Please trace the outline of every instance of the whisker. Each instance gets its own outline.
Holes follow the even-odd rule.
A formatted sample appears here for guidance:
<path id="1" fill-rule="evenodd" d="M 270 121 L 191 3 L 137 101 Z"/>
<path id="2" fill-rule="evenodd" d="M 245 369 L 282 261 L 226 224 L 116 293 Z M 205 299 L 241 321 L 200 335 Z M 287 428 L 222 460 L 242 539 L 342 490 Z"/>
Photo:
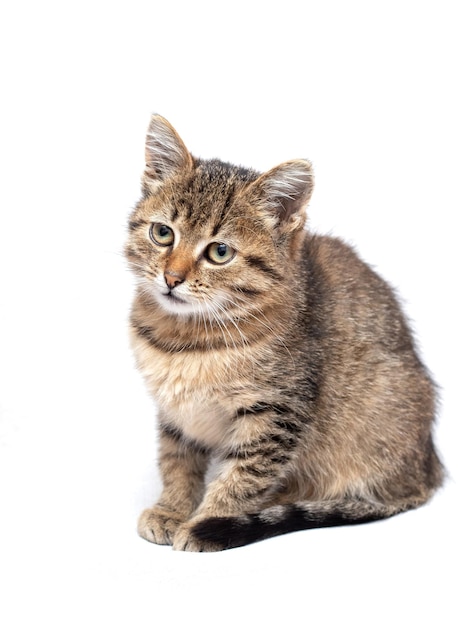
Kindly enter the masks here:
<path id="1" fill-rule="evenodd" d="M 276 339 L 285 350 L 294 364 L 295 362 L 293 356 L 284 340 L 282 339 L 278 329 L 275 328 L 270 322 L 260 307 L 256 305 L 241 292 L 237 292 L 237 301 L 227 295 L 227 302 L 228 302 L 236 307 L 240 308 L 240 304 L 248 304 L 252 310 L 247 307 L 242 306 L 243 316 L 248 317 L 253 319 L 263 327 L 276 337 Z"/>

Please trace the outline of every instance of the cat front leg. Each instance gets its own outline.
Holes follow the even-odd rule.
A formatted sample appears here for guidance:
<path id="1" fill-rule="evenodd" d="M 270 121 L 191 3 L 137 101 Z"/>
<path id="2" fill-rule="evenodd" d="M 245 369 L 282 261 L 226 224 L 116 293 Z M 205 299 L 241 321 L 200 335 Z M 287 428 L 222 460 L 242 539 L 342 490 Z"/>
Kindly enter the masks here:
<path id="1" fill-rule="evenodd" d="M 208 455 L 205 450 L 195 445 L 191 445 L 184 441 L 177 431 L 160 426 L 160 444 L 159 467 L 163 484 L 163 488 L 159 501 L 152 507 L 142 512 L 138 524 L 138 531 L 141 537 L 151 542 L 166 545 L 171 545 L 177 528 L 188 519 L 200 503 L 204 492 L 204 479 L 208 461 Z"/>
<path id="2" fill-rule="evenodd" d="M 272 411 L 269 419 L 263 420 L 263 431 L 260 432 L 259 419 L 250 424 L 247 415 L 242 432 L 252 435 L 227 452 L 216 477 L 207 487 L 204 498 L 192 517 L 178 528 L 174 537 L 173 546 L 175 550 L 196 551 L 217 551 L 229 547 L 226 542 L 220 543 L 216 534 L 206 533 L 204 528 L 216 528 L 218 519 L 223 519 L 233 528 L 234 538 L 234 545 L 237 545 L 236 536 L 238 526 L 243 524 L 245 515 L 258 512 L 276 501 L 277 492 L 281 490 L 290 460 L 295 452 L 301 428 L 297 425 L 294 417 L 290 422 L 288 417 L 281 420 L 276 412 Z"/>
<path id="3" fill-rule="evenodd" d="M 206 495 L 203 501 L 192 517 L 177 528 L 173 540 L 173 548 L 179 550 L 201 552 L 219 551 L 228 547 L 219 543 L 216 535 L 202 538 L 200 530 L 208 521 L 211 526 L 214 520 L 222 518 L 233 520 L 233 531 L 236 536 L 237 523 L 242 522 L 246 513 L 261 510 L 271 501 L 276 485 L 282 483 L 280 468 L 268 468 L 269 461 L 266 461 L 264 469 L 252 467 L 249 470 L 244 461 L 236 462 L 230 461 L 225 463 L 221 475 L 208 485 Z"/>

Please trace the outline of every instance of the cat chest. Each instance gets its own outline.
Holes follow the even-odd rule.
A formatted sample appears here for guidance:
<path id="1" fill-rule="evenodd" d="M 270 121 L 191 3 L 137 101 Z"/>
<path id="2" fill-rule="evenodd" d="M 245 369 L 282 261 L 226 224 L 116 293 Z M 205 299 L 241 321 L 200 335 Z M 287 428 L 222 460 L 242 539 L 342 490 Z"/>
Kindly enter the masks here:
<path id="1" fill-rule="evenodd" d="M 188 437 L 210 447 L 220 446 L 229 436 L 233 417 L 239 407 L 251 402 L 252 393 L 250 384 L 240 372 L 236 362 L 225 354 L 216 351 L 208 353 L 195 352 L 165 353 L 158 351 L 145 349 L 138 351 L 138 362 L 149 388 L 159 407 L 162 419 L 184 433 Z"/>

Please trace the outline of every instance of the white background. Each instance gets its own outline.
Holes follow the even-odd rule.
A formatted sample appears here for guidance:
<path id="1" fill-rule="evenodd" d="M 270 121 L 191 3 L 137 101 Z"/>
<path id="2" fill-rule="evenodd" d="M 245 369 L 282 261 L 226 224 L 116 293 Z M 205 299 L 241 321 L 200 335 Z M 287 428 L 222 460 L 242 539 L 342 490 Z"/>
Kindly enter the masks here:
<path id="1" fill-rule="evenodd" d="M 0 17 L 1 88 L 0 145 L 0 315 L 0 622 L 6 626 L 29 624 L 137 624 L 141 623 L 270 624 L 468 624 L 468 341 L 469 79 L 469 22 L 465 3 L 452 0 L 211 2 L 201 1 L 63 2 L 4 1 Z M 446 486 L 427 507 L 369 526 L 302 532 L 219 554 L 183 554 L 142 541 L 135 532 L 137 516 L 156 496 L 154 408 L 135 369 L 128 347 L 126 320 L 132 296 L 132 279 L 122 258 L 126 219 L 139 194 L 145 130 L 152 111 L 168 117 L 196 156 L 216 157 L 264 170 L 293 157 L 311 158 L 316 171 L 316 188 L 310 210 L 311 228 L 344 237 L 399 290 L 416 331 L 423 357 L 441 387 L 441 411 L 435 437 L 450 474 Z"/>

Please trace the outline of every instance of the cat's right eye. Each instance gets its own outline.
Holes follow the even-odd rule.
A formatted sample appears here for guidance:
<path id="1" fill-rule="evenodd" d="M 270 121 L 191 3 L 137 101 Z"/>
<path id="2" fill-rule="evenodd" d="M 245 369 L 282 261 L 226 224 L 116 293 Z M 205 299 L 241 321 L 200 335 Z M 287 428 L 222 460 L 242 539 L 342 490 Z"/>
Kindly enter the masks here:
<path id="1" fill-rule="evenodd" d="M 152 223 L 150 227 L 149 234 L 150 238 L 155 245 L 164 246 L 171 246 L 174 242 L 174 233 L 172 229 L 164 224 L 160 223 Z"/>

